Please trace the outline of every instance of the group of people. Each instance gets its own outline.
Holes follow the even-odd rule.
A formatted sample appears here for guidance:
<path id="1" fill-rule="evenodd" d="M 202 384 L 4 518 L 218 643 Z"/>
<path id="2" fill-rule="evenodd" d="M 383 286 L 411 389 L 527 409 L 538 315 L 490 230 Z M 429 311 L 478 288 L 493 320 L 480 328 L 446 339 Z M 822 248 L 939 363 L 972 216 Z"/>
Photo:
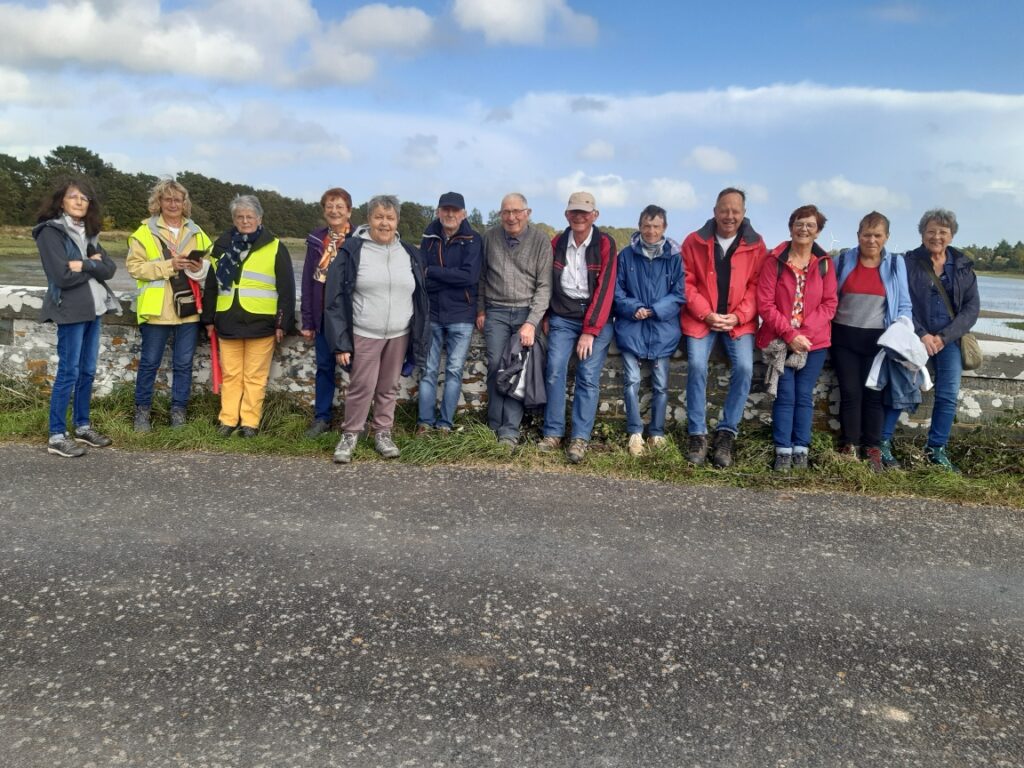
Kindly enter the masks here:
<path id="1" fill-rule="evenodd" d="M 935 403 L 925 452 L 930 462 L 954 470 L 945 450 L 954 418 L 961 373 L 960 339 L 978 319 L 979 297 L 971 261 L 950 244 L 958 228 L 952 212 L 932 209 L 921 218 L 922 247 L 901 256 L 885 250 L 890 221 L 875 211 L 860 221 L 857 247 L 831 258 L 816 242 L 826 218 L 814 205 L 800 206 L 789 218 L 790 237 L 770 252 L 746 216 L 744 192 L 731 186 L 718 194 L 712 217 L 680 245 L 667 236 L 667 212 L 654 204 L 641 210 L 636 231 L 624 249 L 595 225 L 600 214 L 593 194 L 577 191 L 567 200 L 566 229 L 550 240 L 532 221 L 526 197 L 512 192 L 501 201 L 500 222 L 481 235 L 468 225 L 465 199 L 457 192 L 444 193 L 418 247 L 399 238 L 400 202 L 388 194 L 369 199 L 366 224 L 352 229 L 352 196 L 339 186 L 325 191 L 320 203 L 326 225 L 308 235 L 301 279 L 300 331 L 316 353 L 314 412 L 308 438 L 332 431 L 339 365 L 350 377 L 334 461 L 347 464 L 368 422 L 376 452 L 389 459 L 400 454 L 392 435 L 400 376 L 420 367 L 417 435 L 452 431 L 473 330 L 483 333 L 487 364 L 487 424 L 510 452 L 518 445 L 525 406 L 522 394 L 506 386 L 509 356 L 536 349 L 544 408 L 540 451 L 562 451 L 573 464 L 585 459 L 599 406 L 601 375 L 613 337 L 621 354 L 628 449 L 633 457 L 665 447 L 670 361 L 685 336 L 688 461 L 728 468 L 752 383 L 755 345 L 763 354 L 773 403 L 774 469 L 783 472 L 807 467 L 815 386 L 829 349 L 840 388 L 840 456 L 866 460 L 875 471 L 897 466 L 890 442 L 901 411 L 918 403 L 934 372 Z M 263 208 L 253 195 L 238 195 L 230 205 L 232 227 L 213 241 L 192 221 L 189 194 L 179 182 L 166 178 L 155 185 L 149 199 L 149 216 L 130 237 L 126 268 L 139 285 L 136 303 L 141 339 L 135 394 L 134 429 L 151 430 L 154 381 L 168 342 L 172 345 L 171 428 L 184 426 L 200 323 L 211 335 L 220 390 L 219 435 L 256 436 L 275 347 L 294 325 L 295 281 L 288 249 L 263 224 Z M 66 181 L 44 202 L 34 231 L 48 283 L 41 318 L 58 324 L 58 368 L 52 391 L 48 451 L 68 458 L 111 443 L 90 424 L 89 407 L 103 313 L 120 309 L 106 284 L 116 267 L 99 242 L 100 210 L 87 180 Z M 731 363 L 728 389 L 713 436 L 709 436 L 706 393 L 709 359 L 717 344 Z M 651 393 L 648 422 L 642 420 L 640 390 L 644 365 L 650 368 Z M 566 424 L 569 364 L 575 358 L 571 413 Z M 442 356 L 445 380 L 438 399 Z"/>

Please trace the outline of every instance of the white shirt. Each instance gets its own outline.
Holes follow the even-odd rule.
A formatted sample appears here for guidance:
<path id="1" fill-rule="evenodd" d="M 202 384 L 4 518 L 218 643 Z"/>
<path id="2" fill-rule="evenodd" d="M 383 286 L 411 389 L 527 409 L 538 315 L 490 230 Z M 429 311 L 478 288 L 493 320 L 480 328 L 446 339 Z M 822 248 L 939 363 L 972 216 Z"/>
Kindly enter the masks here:
<path id="1" fill-rule="evenodd" d="M 576 246 L 574 233 L 570 232 L 566 249 L 566 265 L 562 272 L 560 283 L 563 290 L 569 298 L 581 300 L 589 299 L 590 295 L 586 261 L 586 251 L 591 242 L 593 234 L 593 226 L 582 244 Z"/>
<path id="2" fill-rule="evenodd" d="M 726 254 L 738 235 L 738 232 L 737 235 L 734 235 L 730 238 L 726 238 L 716 235 L 716 239 L 719 245 L 721 246 L 723 254 Z"/>

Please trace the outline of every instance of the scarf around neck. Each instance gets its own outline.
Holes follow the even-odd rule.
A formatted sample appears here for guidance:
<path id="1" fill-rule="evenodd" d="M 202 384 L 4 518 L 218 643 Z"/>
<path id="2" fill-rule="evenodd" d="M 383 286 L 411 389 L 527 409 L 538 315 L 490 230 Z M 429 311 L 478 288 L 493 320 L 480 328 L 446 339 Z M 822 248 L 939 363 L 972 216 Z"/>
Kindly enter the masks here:
<path id="1" fill-rule="evenodd" d="M 229 290 L 236 281 L 240 272 L 243 254 L 251 251 L 251 246 L 262 234 L 263 230 L 262 225 L 252 233 L 244 234 L 233 228 L 231 234 L 231 239 L 229 247 L 218 260 L 216 271 L 216 277 L 221 289 L 225 291 Z"/>

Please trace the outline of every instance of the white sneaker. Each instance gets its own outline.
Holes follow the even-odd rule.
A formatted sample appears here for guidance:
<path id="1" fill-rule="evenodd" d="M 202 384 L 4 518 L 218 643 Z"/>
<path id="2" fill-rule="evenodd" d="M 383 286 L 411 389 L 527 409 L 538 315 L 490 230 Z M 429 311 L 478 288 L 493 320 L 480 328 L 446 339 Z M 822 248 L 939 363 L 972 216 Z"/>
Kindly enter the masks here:
<path id="1" fill-rule="evenodd" d="M 648 438 L 648 445 L 653 450 L 660 450 L 666 448 L 668 444 L 665 436 L 652 436 Z"/>
<path id="2" fill-rule="evenodd" d="M 645 445 L 641 434 L 637 433 L 634 433 L 629 435 L 628 448 L 630 455 L 635 457 L 642 456 L 645 451 Z"/>

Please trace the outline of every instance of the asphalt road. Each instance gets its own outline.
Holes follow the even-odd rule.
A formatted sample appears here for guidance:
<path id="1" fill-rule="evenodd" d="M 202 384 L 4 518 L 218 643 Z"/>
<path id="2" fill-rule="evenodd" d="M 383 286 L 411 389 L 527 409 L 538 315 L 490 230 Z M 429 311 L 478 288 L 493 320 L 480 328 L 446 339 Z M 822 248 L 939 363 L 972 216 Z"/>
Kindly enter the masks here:
<path id="1" fill-rule="evenodd" d="M 370 461 L 341 468 L 318 460 L 95 450 L 79 461 L 48 457 L 41 446 L 5 444 L 0 449 L 0 760 L 7 768 L 139 766 L 255 767 L 617 766 L 1024 766 L 1024 517 L 1020 511 L 848 496 L 692 488 L 565 475 L 416 467 Z"/>

